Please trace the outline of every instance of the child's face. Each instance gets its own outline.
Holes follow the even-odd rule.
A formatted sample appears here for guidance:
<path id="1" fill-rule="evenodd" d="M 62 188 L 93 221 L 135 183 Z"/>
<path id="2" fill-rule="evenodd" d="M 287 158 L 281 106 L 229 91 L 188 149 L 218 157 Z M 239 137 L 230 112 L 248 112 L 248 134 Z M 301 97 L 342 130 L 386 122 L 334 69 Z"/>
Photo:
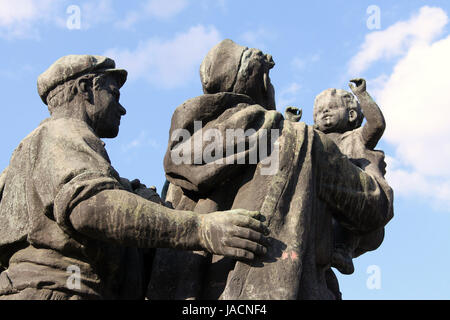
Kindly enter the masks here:
<path id="1" fill-rule="evenodd" d="M 348 126 L 349 122 L 349 108 L 344 104 L 340 104 L 332 102 L 320 105 L 315 111 L 314 122 L 318 129 L 319 130 L 325 133 L 334 132 L 342 132 L 347 131 Z"/>

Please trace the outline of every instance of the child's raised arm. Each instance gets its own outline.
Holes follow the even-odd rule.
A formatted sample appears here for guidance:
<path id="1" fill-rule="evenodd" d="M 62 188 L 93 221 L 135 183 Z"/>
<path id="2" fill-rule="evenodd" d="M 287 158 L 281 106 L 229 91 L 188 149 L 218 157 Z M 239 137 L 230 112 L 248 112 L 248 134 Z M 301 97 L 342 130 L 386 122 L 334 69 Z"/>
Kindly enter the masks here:
<path id="1" fill-rule="evenodd" d="M 366 90 L 366 81 L 361 78 L 351 80 L 356 86 L 349 84 L 350 88 L 357 98 L 360 104 L 363 113 L 366 119 L 366 122 L 362 129 L 362 133 L 365 145 L 368 149 L 373 150 L 376 146 L 378 142 L 383 134 L 385 129 L 385 120 L 383 115 L 379 107 L 371 97 Z"/>

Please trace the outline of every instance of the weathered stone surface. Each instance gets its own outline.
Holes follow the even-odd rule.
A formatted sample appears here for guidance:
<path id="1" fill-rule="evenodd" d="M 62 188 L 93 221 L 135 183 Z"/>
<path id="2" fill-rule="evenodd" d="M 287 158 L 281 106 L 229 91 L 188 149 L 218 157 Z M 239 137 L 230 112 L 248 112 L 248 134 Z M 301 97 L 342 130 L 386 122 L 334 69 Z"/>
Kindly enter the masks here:
<path id="1" fill-rule="evenodd" d="M 384 130 L 384 117 L 368 94 L 363 79 L 355 79 L 352 88 L 368 121 L 361 129 L 356 101 L 350 93 L 333 90 L 323 95 L 315 113 L 315 127 L 299 122 L 301 114 L 296 108 L 287 109 L 284 117 L 275 109 L 275 92 L 268 73 L 275 64 L 271 56 L 257 49 L 244 47 L 226 39 L 211 50 L 202 63 L 200 73 L 204 94 L 188 100 L 177 108 L 172 118 L 170 135 L 179 132 L 187 133 L 187 139 L 170 141 L 164 160 L 164 166 L 169 183 L 164 187 L 162 200 L 153 187 L 148 188 L 137 179 L 131 180 L 121 177 L 113 167 L 101 138 L 114 138 L 118 135 L 121 117 L 127 112 L 119 102 L 120 90 L 126 79 L 127 71 L 115 68 L 114 60 L 102 56 L 74 55 L 61 58 L 38 78 L 38 93 L 52 114 L 23 140 L 13 153 L 9 166 L 0 176 L 0 299 L 142 299 L 146 296 L 154 299 L 340 299 L 339 285 L 331 268 L 336 251 L 335 244 L 339 230 L 357 236 L 352 248 L 352 257 L 377 248 L 383 239 L 384 227 L 393 216 L 393 194 L 384 177 L 384 154 L 374 149 Z M 227 140 L 229 130 L 250 132 L 241 140 Z M 70 282 L 70 269 L 79 273 L 79 282 Z M 203 132 L 216 133 L 214 140 L 203 140 Z M 186 162 L 175 157 L 181 150 Z"/>
<path id="2" fill-rule="evenodd" d="M 126 70 L 115 68 L 115 62 L 111 59 L 103 56 L 81 55 L 68 55 L 59 59 L 48 69 L 38 77 L 37 85 L 39 94 L 44 103 L 47 104 L 47 96 L 49 92 L 58 86 L 69 80 L 90 72 L 96 72 L 111 73 L 118 81 L 119 87 L 122 87 L 127 78 L 127 74 Z"/>
<path id="3" fill-rule="evenodd" d="M 243 208 L 262 211 L 270 230 L 270 243 L 267 254 L 249 262 L 236 261 L 215 255 L 209 257 L 196 252 L 179 254 L 167 250 L 157 252 L 149 294 L 152 299 L 190 299 L 194 298 L 217 299 L 331 299 L 340 298 L 337 282 L 330 269 L 333 251 L 333 236 L 332 221 L 333 217 L 349 230 L 356 233 L 369 233 L 383 227 L 392 217 L 392 192 L 384 180 L 366 173 L 356 166 L 341 153 L 335 143 L 324 134 L 301 122 L 284 121 L 280 113 L 270 109 L 274 106 L 267 66 L 268 56 L 261 54 L 251 55 L 253 60 L 246 64 L 253 74 L 260 74 L 242 90 L 235 86 L 227 91 L 232 93 L 214 92 L 189 100 L 175 110 L 172 120 L 170 133 L 180 129 L 187 130 L 194 137 L 193 119 L 202 119 L 204 128 L 213 128 L 222 132 L 226 129 L 252 128 L 257 132 L 268 119 L 272 119 L 268 128 L 279 130 L 278 148 L 271 148 L 271 156 L 278 149 L 278 169 L 271 175 L 260 174 L 264 166 L 260 158 L 257 164 L 231 164 L 224 161 L 212 164 L 201 162 L 176 165 L 170 155 L 176 144 L 169 144 L 165 159 L 166 177 L 171 182 L 166 198 L 175 208 L 203 213 L 232 208 Z M 242 94 L 251 100 L 236 104 L 229 97 L 242 99 Z M 219 52 L 214 48 L 208 55 L 209 64 Z M 235 70 L 230 68 L 229 73 L 221 72 L 219 78 L 226 74 L 228 79 Z M 168 289 L 159 292 L 155 289 L 165 284 Z M 378 163 L 382 163 L 384 159 L 378 158 Z"/>
<path id="4" fill-rule="evenodd" d="M 319 130 L 326 133 L 336 144 L 342 153 L 348 157 L 351 162 L 379 180 L 384 180 L 385 169 L 384 152 L 373 150 L 384 132 L 385 126 L 385 121 L 380 109 L 366 91 L 366 83 L 364 79 L 350 80 L 358 86 L 349 85 L 358 100 L 349 92 L 339 89 L 327 89 L 316 97 L 314 105 L 314 117 L 315 127 Z M 365 235 L 356 234 L 342 227 L 338 222 L 334 221 L 335 246 L 332 266 L 338 269 L 342 274 L 350 274 L 354 272 L 352 258 L 362 254 L 359 245 L 366 246 L 365 250 L 374 250 L 381 244 L 384 236 L 384 227 Z M 361 125 L 365 114 L 367 120 L 362 128 Z"/>
<path id="5" fill-rule="evenodd" d="M 263 245 L 266 228 L 258 219 L 259 213 L 240 209 L 201 215 L 191 212 L 179 212 L 165 207 L 155 190 L 146 188 L 140 181 L 121 178 L 111 164 L 101 138 L 117 136 L 121 118 L 126 112 L 119 102 L 119 90 L 125 81 L 126 71 L 115 69 L 114 61 L 106 57 L 74 55 L 58 59 L 38 80 L 38 89 L 42 99 L 48 106 L 51 116 L 23 140 L 14 152 L 9 166 L 0 177 L 0 299 L 143 299 L 147 285 L 149 266 L 144 265 L 151 260 L 152 252 L 146 249 L 161 247 L 206 251 L 239 259 L 251 259 L 254 254 L 264 254 L 266 249 Z M 76 273 L 72 279 L 72 271 Z"/>

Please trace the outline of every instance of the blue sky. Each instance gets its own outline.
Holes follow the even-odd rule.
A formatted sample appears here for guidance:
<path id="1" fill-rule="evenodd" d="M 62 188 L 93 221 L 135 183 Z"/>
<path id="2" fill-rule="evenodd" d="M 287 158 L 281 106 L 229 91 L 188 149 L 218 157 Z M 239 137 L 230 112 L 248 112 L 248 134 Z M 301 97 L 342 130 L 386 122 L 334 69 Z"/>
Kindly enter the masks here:
<path id="1" fill-rule="evenodd" d="M 325 88 L 348 89 L 347 81 L 356 76 L 367 78 L 369 92 L 375 97 L 386 117 L 387 129 L 378 147 L 387 153 L 387 179 L 395 191 L 394 218 L 386 228 L 385 240 L 380 249 L 355 259 L 356 272 L 351 276 L 339 276 L 343 299 L 449 299 L 450 274 L 445 268 L 450 262 L 450 175 L 449 108 L 450 40 L 449 26 L 450 4 L 446 1 L 320 1 L 156 0 L 134 1 L 0 0 L 0 89 L 2 93 L 0 127 L 0 171 L 7 166 L 12 152 L 21 140 L 49 115 L 37 92 L 35 79 L 59 57 L 69 54 L 94 54 L 107 55 L 115 59 L 118 67 L 129 70 L 129 79 L 121 91 L 121 102 L 127 110 L 118 138 L 105 140 L 112 163 L 122 176 L 139 179 L 148 186 L 155 185 L 160 191 L 164 181 L 163 162 L 172 112 L 184 101 L 202 93 L 198 70 L 202 59 L 209 49 L 223 39 L 230 38 L 242 45 L 258 48 L 273 55 L 276 65 L 270 73 L 276 91 L 277 107 L 280 112 L 289 104 L 303 108 L 303 121 L 312 125 L 313 98 Z M 372 279 L 379 279 L 374 288 Z"/>

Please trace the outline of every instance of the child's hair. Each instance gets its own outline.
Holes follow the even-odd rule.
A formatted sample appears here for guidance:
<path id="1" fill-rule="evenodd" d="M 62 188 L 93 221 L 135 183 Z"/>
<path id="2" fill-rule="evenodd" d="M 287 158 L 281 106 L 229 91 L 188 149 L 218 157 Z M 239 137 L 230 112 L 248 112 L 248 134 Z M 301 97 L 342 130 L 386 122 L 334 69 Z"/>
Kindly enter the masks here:
<path id="1" fill-rule="evenodd" d="M 315 123 L 317 110 L 321 106 L 327 104 L 335 104 L 341 106 L 346 106 L 350 110 L 355 110 L 357 114 L 357 118 L 353 126 L 352 130 L 360 127 L 363 121 L 364 117 L 360 106 L 358 101 L 350 92 L 340 89 L 333 89 L 335 88 L 325 90 L 316 96 L 314 103 L 313 117 Z"/>

